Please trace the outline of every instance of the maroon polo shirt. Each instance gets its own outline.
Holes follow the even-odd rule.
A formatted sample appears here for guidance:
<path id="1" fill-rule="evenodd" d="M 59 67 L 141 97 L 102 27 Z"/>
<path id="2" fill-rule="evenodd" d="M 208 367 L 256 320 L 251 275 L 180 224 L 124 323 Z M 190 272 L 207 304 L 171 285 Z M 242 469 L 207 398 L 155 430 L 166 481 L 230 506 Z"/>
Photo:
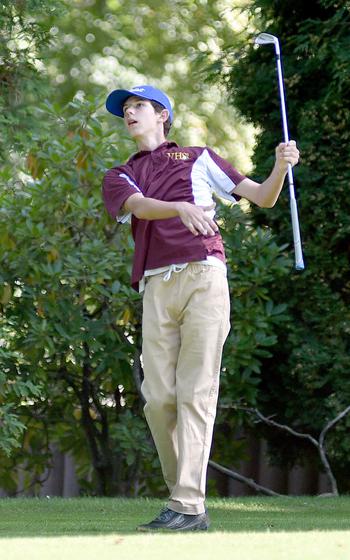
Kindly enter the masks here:
<path id="1" fill-rule="evenodd" d="M 213 190 L 220 196 L 235 202 L 240 198 L 231 195 L 235 188 L 245 177 L 208 147 L 179 147 L 175 142 L 165 142 L 153 151 L 141 151 L 132 156 L 126 164 L 110 169 L 105 175 L 103 181 L 103 196 L 106 208 L 112 218 L 122 222 L 128 217 L 121 215 L 122 206 L 130 196 L 138 192 L 147 197 L 169 202 L 184 201 L 202 206 L 210 206 L 213 202 Z M 161 220 L 144 220 L 131 216 L 132 232 L 135 244 L 135 249 L 131 283 L 133 288 L 138 291 L 138 284 L 143 276 L 145 270 L 159 268 L 167 265 L 204 260 L 211 254 L 225 262 L 224 250 L 221 236 L 219 232 L 213 236 L 193 235 L 178 217 Z"/>

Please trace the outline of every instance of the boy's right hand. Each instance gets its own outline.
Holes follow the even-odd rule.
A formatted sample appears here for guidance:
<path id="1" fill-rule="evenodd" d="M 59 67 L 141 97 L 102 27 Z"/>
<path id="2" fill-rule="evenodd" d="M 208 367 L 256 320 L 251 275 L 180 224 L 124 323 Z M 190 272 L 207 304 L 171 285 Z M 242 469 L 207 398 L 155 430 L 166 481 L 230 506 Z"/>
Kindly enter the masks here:
<path id="1" fill-rule="evenodd" d="M 213 219 L 207 213 L 215 208 L 215 204 L 206 207 L 200 206 L 186 202 L 179 202 L 177 205 L 178 215 L 185 226 L 190 230 L 192 234 L 196 236 L 200 234 L 208 236 L 213 236 L 218 232 L 219 228 Z"/>

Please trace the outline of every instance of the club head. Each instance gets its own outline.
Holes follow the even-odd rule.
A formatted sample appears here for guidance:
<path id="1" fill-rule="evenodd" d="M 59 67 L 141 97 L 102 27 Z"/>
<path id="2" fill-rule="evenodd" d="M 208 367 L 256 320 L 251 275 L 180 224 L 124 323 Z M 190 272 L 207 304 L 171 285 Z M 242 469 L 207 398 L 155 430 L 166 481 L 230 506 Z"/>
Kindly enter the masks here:
<path id="1" fill-rule="evenodd" d="M 255 43 L 259 45 L 274 44 L 276 52 L 277 53 L 279 54 L 280 50 L 279 45 L 279 41 L 277 37 L 271 34 L 265 33 L 261 33 L 255 37 Z"/>
<path id="2" fill-rule="evenodd" d="M 258 44 L 273 44 L 278 40 L 276 36 L 266 33 L 260 33 L 255 39 L 255 43 Z"/>

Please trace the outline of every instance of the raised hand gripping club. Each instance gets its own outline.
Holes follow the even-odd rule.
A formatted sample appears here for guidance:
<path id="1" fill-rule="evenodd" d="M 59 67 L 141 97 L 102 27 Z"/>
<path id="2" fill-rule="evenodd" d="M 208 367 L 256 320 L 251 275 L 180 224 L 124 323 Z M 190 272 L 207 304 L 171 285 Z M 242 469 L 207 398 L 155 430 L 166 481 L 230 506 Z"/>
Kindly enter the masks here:
<path id="1" fill-rule="evenodd" d="M 255 43 L 259 45 L 273 44 L 275 49 L 277 69 L 280 100 L 284 137 L 285 143 L 289 142 L 289 136 L 287 118 L 282 70 L 280 53 L 281 54 L 279 41 L 276 36 L 266 33 L 260 33 L 255 39 Z M 290 206 L 292 223 L 295 257 L 295 268 L 298 270 L 302 270 L 305 268 L 303 258 L 301 243 L 300 231 L 297 204 L 295 194 L 293 172 L 291 164 L 288 164 L 288 176 L 290 199 Z"/>

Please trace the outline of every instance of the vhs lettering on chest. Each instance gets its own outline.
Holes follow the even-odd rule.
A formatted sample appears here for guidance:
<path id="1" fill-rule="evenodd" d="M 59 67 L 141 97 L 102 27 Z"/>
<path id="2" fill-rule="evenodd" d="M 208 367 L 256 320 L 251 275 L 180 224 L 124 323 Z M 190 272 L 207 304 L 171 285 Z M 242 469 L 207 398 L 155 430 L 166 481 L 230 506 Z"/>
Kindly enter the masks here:
<path id="1" fill-rule="evenodd" d="M 166 155 L 170 158 L 174 160 L 189 160 L 190 158 L 190 154 L 186 152 L 167 152 Z"/>

